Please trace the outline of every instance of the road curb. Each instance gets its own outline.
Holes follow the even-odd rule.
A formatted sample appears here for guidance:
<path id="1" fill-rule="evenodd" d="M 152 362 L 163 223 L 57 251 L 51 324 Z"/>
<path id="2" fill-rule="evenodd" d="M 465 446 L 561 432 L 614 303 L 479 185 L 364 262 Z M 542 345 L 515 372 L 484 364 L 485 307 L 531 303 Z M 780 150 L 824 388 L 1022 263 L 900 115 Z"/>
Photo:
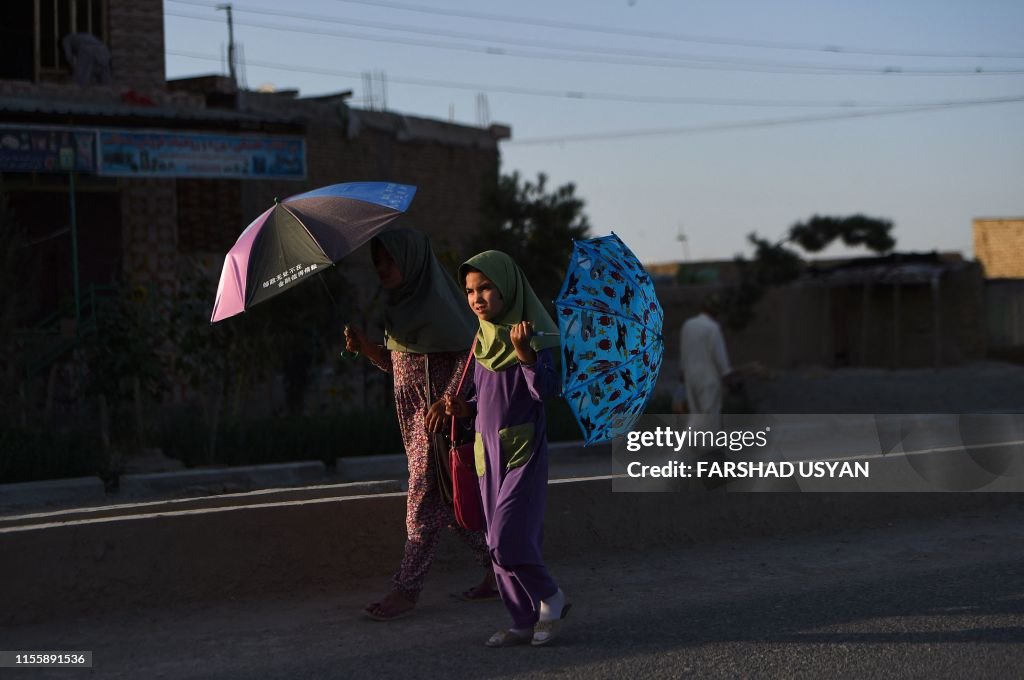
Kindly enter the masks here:
<path id="1" fill-rule="evenodd" d="M 406 455 L 401 454 L 385 455 L 336 458 L 335 468 L 338 478 L 347 481 L 366 481 L 386 479 L 398 479 L 407 480 L 408 474 L 408 460 Z"/>
<path id="2" fill-rule="evenodd" d="M 337 458 L 334 472 L 329 472 L 323 462 L 318 460 L 276 464 L 122 474 L 116 491 L 106 492 L 103 479 L 92 477 L 0 485 L 0 521 L 3 514 L 59 507 L 140 502 L 155 498 L 180 497 L 205 497 L 269 489 L 283 489 L 320 484 L 397 481 L 401 486 L 408 482 L 407 458 L 405 453 Z M 585 447 L 581 441 L 549 443 L 552 460 L 552 477 L 557 476 L 559 465 L 565 462 L 574 474 L 578 466 L 590 462 L 609 462 L 606 471 L 610 470 L 611 444 Z M 391 486 L 385 487 L 390 491 L 400 490 Z"/>
<path id="3" fill-rule="evenodd" d="M 4 528 L 52 525 L 76 521 L 143 515 L 153 515 L 189 511 L 244 507 L 279 503 L 386 493 L 398 493 L 402 491 L 402 484 L 396 480 L 377 481 L 308 486 L 283 489 L 265 489 L 242 493 L 232 493 L 201 497 L 108 505 L 36 512 L 0 517 L 0 529 Z"/>
<path id="4" fill-rule="evenodd" d="M 322 461 L 303 461 L 303 462 L 224 468 L 121 475 L 119 482 L 119 495 L 127 499 L 139 498 L 191 489 L 195 491 L 204 490 L 215 493 L 226 491 L 241 491 L 272 487 L 290 487 L 324 480 L 327 469 Z"/>
<path id="5" fill-rule="evenodd" d="M 102 501 L 106 496 L 105 484 L 99 477 L 84 477 L 55 480 L 4 484 L 0 485 L 0 507 L 13 509 L 31 507 L 39 504 L 41 498 L 53 503 L 72 504 L 86 504 Z"/>

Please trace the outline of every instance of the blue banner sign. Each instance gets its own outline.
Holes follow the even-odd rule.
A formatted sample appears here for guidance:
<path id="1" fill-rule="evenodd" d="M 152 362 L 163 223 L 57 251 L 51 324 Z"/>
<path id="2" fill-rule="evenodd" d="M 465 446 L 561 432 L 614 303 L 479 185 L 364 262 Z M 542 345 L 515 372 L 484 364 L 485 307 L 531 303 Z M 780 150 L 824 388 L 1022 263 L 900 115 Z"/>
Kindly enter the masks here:
<path id="1" fill-rule="evenodd" d="M 155 177 L 197 177 L 253 179 L 306 179 L 305 142 L 303 137 L 217 135 L 152 131 L 100 130 L 99 135 L 99 174 L 111 176 Z"/>
<path id="2" fill-rule="evenodd" d="M 96 131 L 70 128 L 2 125 L 0 129 L 0 172 L 57 173 L 74 170 L 90 173 L 96 171 Z"/>

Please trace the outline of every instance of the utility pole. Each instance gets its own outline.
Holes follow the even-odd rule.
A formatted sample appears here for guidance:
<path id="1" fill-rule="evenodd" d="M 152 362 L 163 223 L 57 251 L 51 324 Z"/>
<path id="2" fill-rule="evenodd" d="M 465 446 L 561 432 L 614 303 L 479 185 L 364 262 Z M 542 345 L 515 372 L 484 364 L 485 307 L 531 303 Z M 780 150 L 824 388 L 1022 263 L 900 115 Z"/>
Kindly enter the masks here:
<path id="1" fill-rule="evenodd" d="M 678 232 L 676 240 L 682 244 L 684 255 L 684 262 L 689 260 L 690 256 L 688 242 L 688 238 L 683 231 L 681 222 L 678 227 Z"/>
<path id="2" fill-rule="evenodd" d="M 387 109 L 386 96 L 387 98 L 386 72 L 382 70 L 375 71 L 364 71 L 362 74 L 364 97 L 364 106 L 370 110 L 378 110 L 382 111 Z"/>
<path id="3" fill-rule="evenodd" d="M 487 128 L 490 124 L 490 115 L 488 99 L 486 94 L 482 93 L 478 93 L 476 97 L 477 117 L 477 125 L 481 128 Z"/>
<path id="4" fill-rule="evenodd" d="M 228 46 L 228 57 L 229 75 L 233 84 L 237 87 L 238 83 L 236 70 L 235 47 L 233 32 L 232 3 L 218 4 L 215 9 L 226 11 L 227 18 L 229 39 Z"/>
<path id="5" fill-rule="evenodd" d="M 59 162 L 61 169 L 68 171 L 69 219 L 72 253 L 72 268 L 76 340 L 79 336 L 81 321 L 81 303 L 79 273 L 79 264 L 76 197 L 76 176 L 77 154 L 74 146 L 60 148 Z"/>

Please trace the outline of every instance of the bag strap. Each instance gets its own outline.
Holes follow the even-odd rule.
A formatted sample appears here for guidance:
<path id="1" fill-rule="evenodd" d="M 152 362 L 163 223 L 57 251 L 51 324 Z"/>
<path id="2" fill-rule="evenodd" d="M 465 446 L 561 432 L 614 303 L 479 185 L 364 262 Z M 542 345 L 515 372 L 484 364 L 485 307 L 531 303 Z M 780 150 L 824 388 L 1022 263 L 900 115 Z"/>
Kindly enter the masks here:
<path id="1" fill-rule="evenodd" d="M 477 342 L 477 335 L 474 334 L 473 342 L 469 350 L 469 356 L 464 366 L 462 374 L 455 392 L 455 396 L 458 396 L 461 392 L 464 381 L 468 373 L 469 368 L 473 363 L 475 346 Z M 453 416 L 451 420 L 451 427 L 450 440 L 454 446 L 456 430 L 455 424 L 457 418 Z"/>
<path id="2" fill-rule="evenodd" d="M 428 410 L 432 402 L 429 359 L 429 354 L 425 353 L 424 354 L 425 385 L 426 395 L 426 403 Z"/>

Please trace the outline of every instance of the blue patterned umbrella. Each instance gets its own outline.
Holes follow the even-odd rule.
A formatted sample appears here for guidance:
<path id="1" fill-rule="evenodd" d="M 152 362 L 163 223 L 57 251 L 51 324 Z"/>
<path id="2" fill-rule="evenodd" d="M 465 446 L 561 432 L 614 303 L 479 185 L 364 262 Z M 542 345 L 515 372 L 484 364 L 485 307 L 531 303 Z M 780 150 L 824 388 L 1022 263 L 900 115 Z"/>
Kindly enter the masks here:
<path id="1" fill-rule="evenodd" d="M 647 405 L 659 373 L 664 351 L 662 308 L 655 294 L 653 282 L 636 257 L 616 234 L 575 242 L 566 277 L 555 303 L 561 337 L 563 392 L 584 433 L 586 445 L 626 434 Z"/>

